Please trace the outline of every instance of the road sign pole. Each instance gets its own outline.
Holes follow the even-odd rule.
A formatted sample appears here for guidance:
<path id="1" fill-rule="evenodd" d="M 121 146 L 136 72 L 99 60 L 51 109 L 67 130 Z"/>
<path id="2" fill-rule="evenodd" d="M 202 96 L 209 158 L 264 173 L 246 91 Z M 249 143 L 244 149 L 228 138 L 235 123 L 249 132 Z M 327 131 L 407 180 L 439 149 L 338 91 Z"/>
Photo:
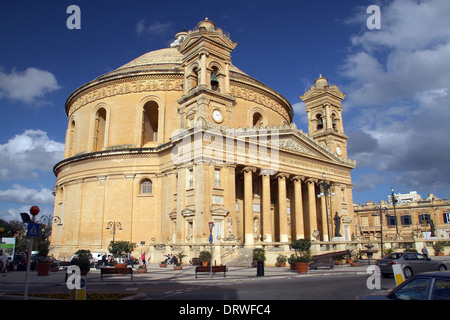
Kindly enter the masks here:
<path id="1" fill-rule="evenodd" d="M 28 298 L 29 275 L 31 263 L 31 256 L 33 241 L 33 237 L 30 237 L 28 248 L 27 257 L 27 267 L 25 279 L 24 298 L 24 300 L 27 300 Z M 34 206 L 30 208 L 30 212 L 32 215 L 32 223 L 34 224 L 36 220 L 36 215 L 39 214 L 40 210 L 38 206 Z"/>
<path id="2" fill-rule="evenodd" d="M 25 300 L 27 300 L 28 296 L 29 277 L 31 262 L 31 256 L 33 241 L 33 237 L 30 237 L 29 244 L 28 243 L 27 262 L 27 266 L 25 280 L 24 299 Z M 33 224 L 35 221 L 35 217 L 33 214 L 32 220 Z"/>

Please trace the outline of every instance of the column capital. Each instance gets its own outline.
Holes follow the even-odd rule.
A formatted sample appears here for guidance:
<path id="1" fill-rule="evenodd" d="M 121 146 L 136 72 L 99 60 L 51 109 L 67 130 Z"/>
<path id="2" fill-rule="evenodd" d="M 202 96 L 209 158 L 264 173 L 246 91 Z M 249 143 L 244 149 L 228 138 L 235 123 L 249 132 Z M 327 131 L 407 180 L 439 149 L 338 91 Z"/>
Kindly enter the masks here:
<path id="1" fill-rule="evenodd" d="M 242 171 L 243 172 L 250 172 L 254 173 L 258 170 L 257 169 L 256 167 L 249 166 L 247 166 L 243 168 Z"/>
<path id="2" fill-rule="evenodd" d="M 314 178 L 308 178 L 304 181 L 307 183 L 318 183 L 319 180 Z"/>
<path id="3" fill-rule="evenodd" d="M 303 176 L 299 175 L 295 175 L 291 177 L 291 181 L 305 181 L 306 178 Z"/>
<path id="4" fill-rule="evenodd" d="M 290 174 L 285 172 L 281 172 L 275 175 L 277 176 L 274 177 L 279 178 L 287 178 L 285 179 L 289 178 Z"/>
<path id="5" fill-rule="evenodd" d="M 263 176 L 271 175 L 275 175 L 277 171 L 276 171 L 269 169 L 265 169 L 261 168 L 260 171 L 260 175 Z"/>

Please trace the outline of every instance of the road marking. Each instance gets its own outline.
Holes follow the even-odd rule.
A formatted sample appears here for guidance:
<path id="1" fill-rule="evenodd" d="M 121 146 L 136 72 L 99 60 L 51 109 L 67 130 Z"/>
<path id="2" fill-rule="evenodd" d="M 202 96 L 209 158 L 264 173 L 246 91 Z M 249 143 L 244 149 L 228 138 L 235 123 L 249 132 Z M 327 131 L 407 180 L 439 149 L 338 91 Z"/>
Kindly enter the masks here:
<path id="1" fill-rule="evenodd" d="M 139 289 L 137 288 L 126 288 L 125 291 L 136 291 Z"/>

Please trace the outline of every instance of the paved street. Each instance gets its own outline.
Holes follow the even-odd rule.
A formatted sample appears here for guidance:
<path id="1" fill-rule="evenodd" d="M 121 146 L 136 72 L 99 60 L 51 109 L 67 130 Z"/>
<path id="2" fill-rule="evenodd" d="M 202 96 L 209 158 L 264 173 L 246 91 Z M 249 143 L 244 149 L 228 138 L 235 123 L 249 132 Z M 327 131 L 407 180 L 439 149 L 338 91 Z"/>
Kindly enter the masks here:
<path id="1" fill-rule="evenodd" d="M 307 275 L 301 275 L 286 268 L 265 267 L 264 277 L 256 277 L 256 268 L 236 267 L 230 267 L 225 279 L 222 273 L 214 274 L 212 280 L 209 273 L 199 274 L 198 279 L 195 279 L 193 266 L 186 266 L 179 272 L 170 267 L 161 269 L 157 264 L 151 264 L 147 274 L 139 274 L 135 271 L 132 281 L 129 275 L 109 275 L 100 280 L 100 270 L 92 269 L 87 276 L 87 290 L 91 292 L 127 292 L 135 294 L 133 299 L 143 300 L 262 300 L 321 299 L 353 299 L 359 295 L 372 293 L 375 291 L 367 289 L 366 281 L 368 277 L 367 266 L 353 267 L 348 265 L 336 266 L 332 269 L 309 270 Z M 69 292 L 66 285 L 64 271 L 58 271 L 42 277 L 37 276 L 36 272 L 31 272 L 29 292 L 50 292 L 54 293 Z M 25 272 L 14 272 L 0 275 L 0 299 L 12 299 L 11 293 L 23 293 L 25 278 Z M 387 290 L 394 286 L 394 279 L 382 279 L 381 290 Z"/>

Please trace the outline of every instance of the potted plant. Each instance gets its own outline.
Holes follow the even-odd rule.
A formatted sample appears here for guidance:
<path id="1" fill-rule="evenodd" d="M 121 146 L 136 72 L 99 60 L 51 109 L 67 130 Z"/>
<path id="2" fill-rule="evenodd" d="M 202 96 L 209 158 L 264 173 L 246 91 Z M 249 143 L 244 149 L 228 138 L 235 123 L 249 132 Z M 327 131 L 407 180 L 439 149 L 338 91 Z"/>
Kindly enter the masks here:
<path id="1" fill-rule="evenodd" d="M 276 259 L 277 263 L 278 266 L 280 267 L 284 267 L 286 266 L 287 256 L 285 255 L 279 254 Z"/>
<path id="2" fill-rule="evenodd" d="M 260 261 L 264 262 L 266 259 L 265 254 L 265 250 L 261 248 L 257 248 L 253 249 L 253 261 L 256 262 L 256 263 L 254 263 L 255 266 L 258 261 Z"/>
<path id="3" fill-rule="evenodd" d="M 160 262 L 159 266 L 162 268 L 168 267 L 167 266 L 167 264 L 165 260 L 164 260 Z"/>
<path id="4" fill-rule="evenodd" d="M 111 241 L 108 247 L 109 252 L 116 258 L 122 258 L 126 257 L 136 248 L 137 244 L 127 241 Z M 119 263 L 115 265 L 115 267 L 120 268 L 126 268 L 128 264 L 124 263 Z"/>
<path id="5" fill-rule="evenodd" d="M 442 241 L 438 241 L 431 247 L 433 247 L 435 256 L 443 256 L 444 254 L 444 242 Z"/>
<path id="6" fill-rule="evenodd" d="M 299 239 L 291 242 L 290 247 L 292 250 L 293 248 L 297 257 L 296 262 L 298 273 L 302 274 L 307 273 L 308 267 L 309 269 L 309 264 L 312 258 L 311 255 L 311 241 L 307 239 Z"/>
<path id="7" fill-rule="evenodd" d="M 137 269 L 137 272 L 140 273 L 145 273 L 147 272 L 147 268 L 146 265 L 142 264 L 143 265 L 139 265 Z"/>
<path id="8" fill-rule="evenodd" d="M 347 257 L 346 263 L 347 262 L 349 264 L 353 263 L 354 259 L 353 261 L 353 252 L 351 252 Z"/>
<path id="9" fill-rule="evenodd" d="M 290 269 L 293 270 L 297 270 L 297 268 L 296 263 L 299 262 L 297 256 L 293 254 L 292 253 L 288 260 L 289 266 L 290 264 Z"/>
<path id="10" fill-rule="evenodd" d="M 353 261 L 350 265 L 353 267 L 360 266 L 359 258 L 355 257 L 353 260 Z"/>
<path id="11" fill-rule="evenodd" d="M 208 266 L 208 262 L 210 262 L 211 258 L 211 253 L 208 251 L 204 250 L 199 253 L 199 259 L 202 263 L 203 266 Z"/>
<path id="12" fill-rule="evenodd" d="M 77 251 L 76 250 L 75 254 L 70 263 L 72 265 L 77 265 L 80 269 L 81 276 L 82 275 L 87 275 L 90 269 L 90 265 L 91 261 L 93 258 L 91 253 L 90 250 L 85 249 L 81 249 Z"/>
<path id="13" fill-rule="evenodd" d="M 354 253 L 353 251 L 351 255 L 352 259 L 352 262 L 349 264 L 353 267 L 360 266 L 359 257 L 359 253 L 358 251 L 354 251 Z"/>
<path id="14" fill-rule="evenodd" d="M 48 276 L 51 268 L 51 261 L 48 261 L 47 258 L 49 251 L 49 245 L 50 245 L 49 241 L 45 240 L 38 243 L 38 253 L 39 259 L 36 260 L 36 269 L 39 277 L 40 276 Z"/>
<path id="15" fill-rule="evenodd" d="M 254 249 L 253 250 L 253 259 L 254 263 L 253 263 L 257 268 L 257 276 L 264 276 L 264 262 L 266 259 L 265 254 L 265 250 L 262 248 L 256 248 Z"/>
<path id="16" fill-rule="evenodd" d="M 182 252 L 179 252 L 176 256 L 178 260 L 176 264 L 173 268 L 175 269 L 173 270 L 181 270 L 183 265 L 182 259 L 187 256 L 186 254 L 185 256 L 184 251 L 180 251 Z"/>

